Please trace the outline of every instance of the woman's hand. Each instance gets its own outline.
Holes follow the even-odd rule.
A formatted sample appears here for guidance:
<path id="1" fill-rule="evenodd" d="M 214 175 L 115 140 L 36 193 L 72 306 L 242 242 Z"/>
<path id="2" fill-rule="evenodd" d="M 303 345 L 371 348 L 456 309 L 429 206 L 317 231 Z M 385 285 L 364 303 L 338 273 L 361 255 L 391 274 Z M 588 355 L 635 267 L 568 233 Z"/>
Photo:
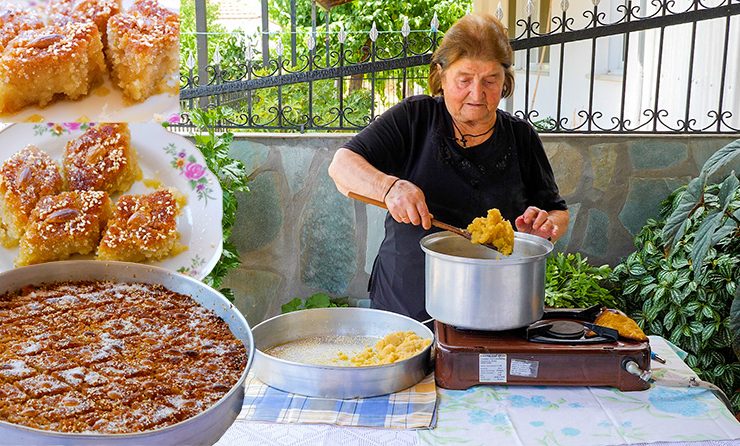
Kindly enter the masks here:
<path id="1" fill-rule="evenodd" d="M 518 231 L 535 235 L 552 240 L 556 240 L 560 235 L 559 226 L 553 220 L 548 212 L 533 206 L 529 206 L 522 215 L 515 220 L 515 224 Z"/>
<path id="2" fill-rule="evenodd" d="M 392 217 L 396 222 L 403 223 L 409 223 L 417 226 L 421 224 L 424 229 L 430 229 L 432 216 L 429 212 L 423 192 L 416 185 L 409 181 L 399 179 L 392 184 L 385 197 L 384 201 Z"/>

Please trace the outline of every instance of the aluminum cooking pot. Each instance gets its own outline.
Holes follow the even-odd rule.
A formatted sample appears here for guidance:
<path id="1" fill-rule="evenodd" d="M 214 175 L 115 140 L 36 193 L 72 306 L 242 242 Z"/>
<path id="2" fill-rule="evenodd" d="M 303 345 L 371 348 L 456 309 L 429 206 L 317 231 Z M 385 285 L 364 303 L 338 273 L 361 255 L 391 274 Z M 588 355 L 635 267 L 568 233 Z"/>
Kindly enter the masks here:
<path id="1" fill-rule="evenodd" d="M 425 303 L 428 314 L 439 321 L 459 328 L 492 331 L 507 330 L 526 326 L 542 317 L 544 309 L 544 294 L 546 258 L 553 248 L 552 243 L 542 237 L 516 232 L 513 253 L 509 256 L 505 256 L 491 249 L 475 244 L 464 238 L 449 232 L 439 232 L 422 237 L 420 244 L 425 254 Z"/>
<path id="2" fill-rule="evenodd" d="M 124 282 L 139 282 L 151 284 L 160 284 L 173 291 L 187 295 L 204 307 L 213 311 L 226 322 L 236 338 L 242 341 L 247 349 L 248 361 L 238 381 L 225 396 L 200 414 L 167 427 L 138 433 L 125 434 L 67 433 L 41 430 L 0 421 L 0 444 L 27 445 L 192 445 L 214 444 L 233 422 L 240 411 L 243 401 L 245 379 L 254 359 L 254 344 L 251 330 L 242 314 L 221 294 L 197 280 L 162 268 L 142 264 L 85 260 L 47 263 L 20 268 L 0 273 L 0 294 L 16 290 L 23 286 L 66 281 L 102 280 Z"/>

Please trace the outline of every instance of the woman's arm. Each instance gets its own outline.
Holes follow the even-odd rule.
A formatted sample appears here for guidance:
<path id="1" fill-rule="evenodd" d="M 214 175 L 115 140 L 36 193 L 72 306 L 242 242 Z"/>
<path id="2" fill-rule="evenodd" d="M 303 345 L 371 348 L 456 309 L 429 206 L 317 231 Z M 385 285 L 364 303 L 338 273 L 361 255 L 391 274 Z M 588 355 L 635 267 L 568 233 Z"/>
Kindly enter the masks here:
<path id="1" fill-rule="evenodd" d="M 382 172 L 374 167 L 358 154 L 346 148 L 340 148 L 335 154 L 328 170 L 329 174 L 342 194 L 348 195 L 349 191 L 384 202 L 394 220 L 400 223 L 420 224 L 426 229 L 431 228 L 431 215 L 428 210 L 423 192 L 413 183 Z"/>
<path id="2" fill-rule="evenodd" d="M 350 191 L 375 199 L 379 201 L 383 201 L 387 192 L 391 186 L 398 178 L 394 176 L 385 174 L 374 167 L 360 155 L 346 148 L 340 148 L 336 152 L 328 169 L 328 173 L 335 183 L 337 188 L 342 194 L 347 195 Z"/>

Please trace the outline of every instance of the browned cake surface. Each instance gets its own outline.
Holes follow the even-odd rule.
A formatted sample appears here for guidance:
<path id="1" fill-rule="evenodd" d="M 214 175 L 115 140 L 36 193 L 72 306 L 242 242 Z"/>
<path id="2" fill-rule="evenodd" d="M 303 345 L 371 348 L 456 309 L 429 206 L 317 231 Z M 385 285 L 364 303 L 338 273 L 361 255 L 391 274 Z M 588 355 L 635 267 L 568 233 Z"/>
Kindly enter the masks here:
<path id="1" fill-rule="evenodd" d="M 179 63 L 178 45 L 179 41 L 179 18 L 177 14 L 162 7 L 154 0 L 138 0 L 130 10 L 112 17 L 108 23 L 107 43 L 109 59 L 112 68 L 111 75 L 114 83 L 122 89 L 125 96 L 134 101 L 142 101 L 153 94 L 168 90 L 167 82 L 172 74 L 177 71 Z"/>
<path id="2" fill-rule="evenodd" d="M 40 200 L 32 212 L 28 227 L 20 241 L 19 255 L 15 262 L 19 266 L 65 259 L 74 254 L 87 254 L 94 251 L 111 213 L 111 202 L 106 192 L 97 191 L 71 191 L 52 196 L 46 196 Z"/>
<path id="3" fill-rule="evenodd" d="M 44 25 L 43 19 L 35 11 L 14 6 L 4 4 L 0 1 L 0 53 L 5 48 L 10 41 L 23 31 L 34 29 L 42 28 Z"/>
<path id="4" fill-rule="evenodd" d="M 89 23 L 69 23 L 63 26 L 55 25 L 23 32 L 9 42 L 0 59 L 0 112 L 6 113 L 16 111 L 27 105 L 34 104 L 45 106 L 57 95 L 64 95 L 74 100 L 89 93 L 90 89 L 102 81 L 105 70 L 105 66 L 100 35 L 96 25 Z"/>
<path id="5" fill-rule="evenodd" d="M 101 124 L 89 128 L 83 135 L 67 143 L 64 156 L 63 165 L 68 184 L 71 190 L 98 190 L 105 191 L 111 194 L 127 191 L 136 180 L 140 178 L 141 174 L 134 149 L 130 145 L 130 132 L 127 124 L 123 123 L 116 124 Z"/>
<path id="6" fill-rule="evenodd" d="M 51 22 L 60 25 L 72 22 L 82 22 L 91 21 L 98 27 L 101 37 L 106 36 L 107 23 L 110 17 L 120 12 L 121 6 L 120 0 L 49 0 L 46 11 Z"/>
<path id="7" fill-rule="evenodd" d="M 56 284 L 37 288 L 29 287 L 17 293 L 0 295 L 0 420 L 46 430 L 71 432 L 128 433 L 145 431 L 170 425 L 198 414 L 223 397 L 237 382 L 248 360 L 245 346 L 232 335 L 225 322 L 187 296 L 170 291 L 160 285 L 78 282 Z"/>
<path id="8" fill-rule="evenodd" d="M 98 259 L 106 260 L 141 261 L 161 259 L 171 254 L 176 245 L 179 235 L 177 228 L 177 217 L 179 209 L 175 196 L 168 190 L 161 190 L 145 195 L 124 195 L 118 199 L 115 210 L 101 241 L 97 253 Z"/>
<path id="9" fill-rule="evenodd" d="M 60 192 L 64 185 L 58 166 L 49 155 L 35 147 L 29 145 L 3 163 L 0 167 L 0 241 L 4 246 L 11 247 L 17 244 L 18 240 L 25 230 L 32 211 L 40 198 L 49 195 L 54 195 Z"/>

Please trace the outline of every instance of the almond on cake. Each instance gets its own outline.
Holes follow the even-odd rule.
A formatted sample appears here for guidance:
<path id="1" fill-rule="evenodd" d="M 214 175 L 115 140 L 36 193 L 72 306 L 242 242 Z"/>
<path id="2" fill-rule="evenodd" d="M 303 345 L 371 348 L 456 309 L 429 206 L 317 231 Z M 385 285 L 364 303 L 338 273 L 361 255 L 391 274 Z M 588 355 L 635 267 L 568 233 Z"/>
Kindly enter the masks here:
<path id="1" fill-rule="evenodd" d="M 19 254 L 15 262 L 16 266 L 20 266 L 65 259 L 74 254 L 88 254 L 94 252 L 111 213 L 111 202 L 107 193 L 100 191 L 72 191 L 42 198 L 33 210 L 28 227 L 20 241 Z"/>
<path id="2" fill-rule="evenodd" d="M 0 113 L 11 113 L 30 105 L 46 106 L 57 96 L 65 96 L 70 99 L 77 99 L 89 93 L 93 87 L 102 82 L 106 69 L 101 38 L 97 27 L 91 22 L 85 23 L 69 23 L 63 26 L 52 25 L 42 28 L 24 31 L 9 41 L 0 58 Z"/>
<path id="3" fill-rule="evenodd" d="M 62 191 L 64 184 L 59 168 L 49 155 L 34 146 L 29 145 L 12 156 L 0 166 L 0 244 L 9 248 L 17 245 L 27 226 L 32 212 L 39 199 L 48 195 L 55 195 Z"/>
<path id="4" fill-rule="evenodd" d="M 0 2 L 0 52 L 2 52 L 10 41 L 23 31 L 42 28 L 45 26 L 43 19 L 37 12 L 31 9 L 16 6 Z"/>
<path id="5" fill-rule="evenodd" d="M 130 144 L 130 132 L 127 123 L 102 123 L 91 127 L 79 137 L 68 142 L 66 146 L 63 161 L 64 171 L 70 190 L 100 190 L 113 194 L 119 192 L 126 192 L 134 182 L 141 178 L 141 171 L 138 164 L 136 152 Z"/>
<path id="6" fill-rule="evenodd" d="M 180 235 L 177 229 L 177 217 L 181 208 L 180 200 L 182 195 L 170 189 L 162 189 L 146 195 L 125 195 L 119 198 L 112 216 L 98 248 L 97 259 L 106 260 L 114 260 L 138 262 L 161 259 L 180 252 L 185 248 L 178 243 Z"/>
<path id="7" fill-rule="evenodd" d="M 176 13 L 162 7 L 154 0 L 137 0 L 129 11 L 113 16 L 107 23 L 107 53 L 111 67 L 111 76 L 114 84 L 121 88 L 125 97 L 133 101 L 142 101 L 153 95 L 172 89 L 167 85 L 173 74 L 177 72 L 179 65 L 179 18 Z"/>

